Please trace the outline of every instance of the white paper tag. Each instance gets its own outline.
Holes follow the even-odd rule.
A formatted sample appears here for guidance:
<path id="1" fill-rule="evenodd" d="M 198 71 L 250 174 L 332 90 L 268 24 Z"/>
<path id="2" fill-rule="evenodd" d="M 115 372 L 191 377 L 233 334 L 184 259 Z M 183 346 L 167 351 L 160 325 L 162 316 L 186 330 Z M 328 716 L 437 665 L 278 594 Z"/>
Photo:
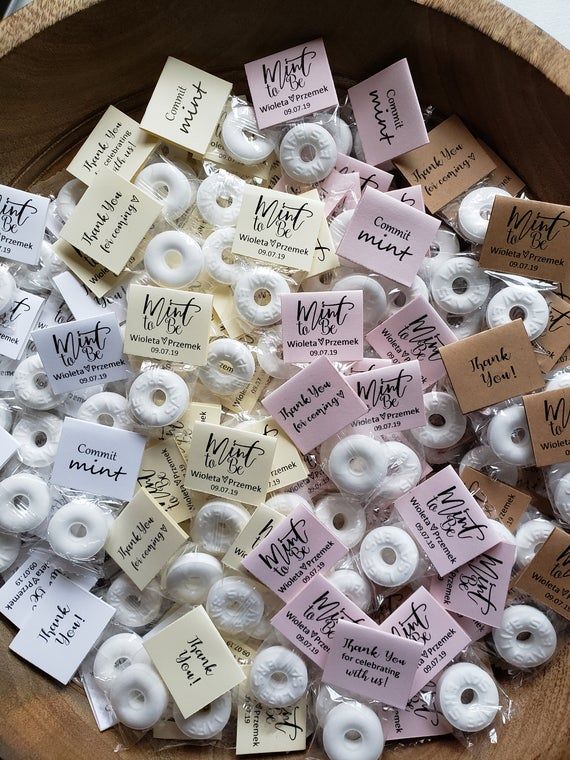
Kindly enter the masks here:
<path id="1" fill-rule="evenodd" d="M 59 292 L 52 291 L 48 297 L 37 321 L 36 329 L 43 329 L 51 327 L 57 324 L 64 324 L 73 320 L 73 316 Z"/>
<path id="2" fill-rule="evenodd" d="M 28 616 L 35 612 L 40 601 L 45 595 L 55 579 L 64 574 L 77 585 L 88 591 L 97 581 L 97 575 L 93 571 L 73 565 L 65 560 L 40 551 L 32 550 L 28 557 L 8 579 L 0 589 L 0 613 L 20 628 Z"/>
<path id="3" fill-rule="evenodd" d="M 0 257 L 33 265 L 38 264 L 46 224 L 46 220 L 50 199 L 45 197 L 7 186 L 0 185 Z"/>
<path id="4" fill-rule="evenodd" d="M 133 432 L 65 417 L 57 453 L 52 472 L 52 483 L 87 493 L 125 500 L 129 500 L 133 495 L 146 441 L 145 437 Z"/>
<path id="5" fill-rule="evenodd" d="M 125 285 L 118 285 L 101 297 L 96 297 L 89 292 L 88 288 L 84 285 L 70 272 L 63 272 L 52 279 L 75 318 L 80 319 L 111 313 L 116 315 L 119 324 L 125 321 L 127 309 L 126 293 L 127 289 Z"/>
<path id="6" fill-rule="evenodd" d="M 108 623 L 115 613 L 115 609 L 97 597 L 62 576 L 55 579 L 38 609 L 38 614 L 26 620 L 24 626 L 12 641 L 9 649 L 64 684 L 68 683 Z"/>
<path id="7" fill-rule="evenodd" d="M 100 317 L 93 317 L 53 327 L 35 331 L 32 335 L 53 392 L 57 394 L 66 393 L 81 387 L 106 383 L 127 378 L 128 366 L 123 355 L 123 341 L 117 320 L 114 314 L 108 314 Z"/>
<path id="8" fill-rule="evenodd" d="M 36 322 L 39 313 L 45 299 L 18 288 L 15 301 L 10 310 L 0 317 L 0 354 L 11 359 L 18 359 L 24 349 L 30 333 Z"/>
<path id="9" fill-rule="evenodd" d="M 17 450 L 19 446 L 15 439 L 5 429 L 0 427 L 0 468 L 4 466 L 8 460 L 12 457 Z"/>
<path id="10" fill-rule="evenodd" d="M 102 732 L 119 723 L 110 703 L 94 677 L 93 672 L 94 653 L 90 653 L 81 666 L 80 670 L 82 683 L 91 709 L 99 730 Z"/>

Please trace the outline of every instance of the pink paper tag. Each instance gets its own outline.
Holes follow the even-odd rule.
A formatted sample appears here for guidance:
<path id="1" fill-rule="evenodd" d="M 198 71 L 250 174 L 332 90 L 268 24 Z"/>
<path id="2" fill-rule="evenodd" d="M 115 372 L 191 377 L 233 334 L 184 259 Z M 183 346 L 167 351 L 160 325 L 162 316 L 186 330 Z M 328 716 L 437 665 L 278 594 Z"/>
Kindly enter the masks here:
<path id="1" fill-rule="evenodd" d="M 366 335 L 366 339 L 375 351 L 381 356 L 392 360 L 394 364 L 415 359 L 419 361 L 421 369 L 423 387 L 427 388 L 443 377 L 446 371 L 439 351 L 440 347 L 456 341 L 456 336 L 427 301 L 419 295 L 405 306 Z"/>
<path id="2" fill-rule="evenodd" d="M 422 644 L 384 632 L 379 628 L 370 628 L 341 619 L 337 624 L 329 655 L 326 661 L 322 681 L 364 698 L 373 699 L 395 707 L 404 707 L 408 700 L 423 648 Z"/>
<path id="3" fill-rule="evenodd" d="M 391 366 L 392 365 L 392 361 L 388 359 L 374 358 L 365 358 L 350 365 L 348 369 L 348 374 L 367 372 L 373 370 Z"/>
<path id="4" fill-rule="evenodd" d="M 510 583 L 516 548 L 513 542 L 501 542 L 444 577 L 436 579 L 431 583 L 430 592 L 446 609 L 493 627 L 500 627 Z"/>
<path id="5" fill-rule="evenodd" d="M 289 436 L 302 453 L 307 453 L 367 411 L 367 405 L 360 400 L 342 375 L 337 371 L 326 357 L 320 357 L 262 400 L 262 404 L 280 426 Z"/>
<path id="6" fill-rule="evenodd" d="M 470 643 L 470 638 L 456 622 L 422 585 L 409 597 L 381 624 L 380 629 L 395 635 L 420 643 L 422 648 L 421 657 L 408 697 L 413 696 L 438 673 L 451 662 L 456 655 Z"/>
<path id="7" fill-rule="evenodd" d="M 277 525 L 242 561 L 242 566 L 279 596 L 287 601 L 291 599 L 318 573 L 328 570 L 348 552 L 347 548 L 305 507 L 299 506 Z"/>
<path id="8" fill-rule="evenodd" d="M 339 620 L 345 620 L 377 629 L 377 624 L 327 580 L 322 575 L 318 575 L 272 618 L 272 624 L 303 653 L 320 667 L 324 668 L 336 627 Z"/>
<path id="9" fill-rule="evenodd" d="M 418 101 L 407 60 L 402 59 L 348 90 L 364 152 L 367 162 L 377 165 L 429 142 L 420 106 Z"/>
<path id="10" fill-rule="evenodd" d="M 358 173 L 354 172 L 344 174 L 334 170 L 319 184 L 319 194 L 324 203 L 325 216 L 329 217 L 339 204 L 344 201 L 343 208 L 346 210 L 354 209 L 357 205 L 361 197 L 360 180 Z"/>
<path id="11" fill-rule="evenodd" d="M 425 213 L 425 206 L 422 189 L 421 185 L 415 185 L 408 187 L 389 191 L 385 194 L 409 206 Z"/>
<path id="12" fill-rule="evenodd" d="M 492 524 L 450 464 L 394 502 L 396 509 L 406 524 L 413 536 L 425 551 L 440 576 L 443 576 L 496 545 L 500 539 Z"/>
<path id="13" fill-rule="evenodd" d="M 396 709 L 383 712 L 383 728 L 386 741 L 437 736 L 452 733 L 452 728 L 443 716 L 435 702 L 436 686 L 436 680 L 430 680 L 421 691 L 421 694 L 415 694 L 408 702 L 403 710 Z"/>
<path id="14" fill-rule="evenodd" d="M 295 484 L 291 484 L 288 488 L 289 492 L 294 493 L 310 501 L 314 501 L 322 492 L 334 490 L 335 487 L 319 464 L 316 457 L 312 454 L 304 454 L 302 458 L 308 470 L 308 475 L 307 479 Z"/>
<path id="15" fill-rule="evenodd" d="M 352 423 L 352 427 L 363 433 L 380 432 L 393 429 L 404 430 L 416 428 L 426 424 L 420 366 L 418 360 L 346 376 L 347 382 L 364 402 L 368 405 L 370 411 Z"/>
<path id="16" fill-rule="evenodd" d="M 384 192 L 388 190 L 393 179 L 393 175 L 350 156 L 338 152 L 335 169 L 342 174 L 357 172 L 360 178 L 360 186 L 362 193 L 368 187 Z"/>
<path id="17" fill-rule="evenodd" d="M 310 362 L 317 356 L 327 356 L 336 361 L 349 361 L 361 359 L 363 355 L 363 291 L 331 291 L 329 292 L 314 292 L 292 293 L 281 296 L 282 331 L 283 341 L 283 357 L 286 362 Z"/>
<path id="18" fill-rule="evenodd" d="M 317 39 L 246 64 L 245 71 L 259 128 L 262 129 L 338 105 L 338 100 L 324 44 L 322 39 Z"/>
<path id="19" fill-rule="evenodd" d="M 349 223 L 337 250 L 338 255 L 405 285 L 410 286 L 433 240 L 440 225 L 438 220 L 389 195 L 368 187 L 364 192 Z"/>
<path id="20" fill-rule="evenodd" d="M 468 634 L 472 642 L 474 642 L 489 634 L 493 629 L 489 626 L 469 618 L 456 614 L 452 613 L 452 617 L 457 620 L 462 629 Z"/>

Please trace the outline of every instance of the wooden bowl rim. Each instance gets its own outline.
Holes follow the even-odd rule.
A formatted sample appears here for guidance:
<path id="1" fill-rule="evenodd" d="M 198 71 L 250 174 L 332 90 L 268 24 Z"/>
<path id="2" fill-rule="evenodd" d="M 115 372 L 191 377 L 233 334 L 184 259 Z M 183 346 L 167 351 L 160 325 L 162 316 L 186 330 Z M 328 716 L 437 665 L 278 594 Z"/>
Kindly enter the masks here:
<path id="1" fill-rule="evenodd" d="M 428 7 L 453 17 L 478 30 L 531 64 L 566 94 L 570 96 L 570 53 L 562 44 L 528 20 L 495 0 L 412 0 L 408 1 Z M 0 38 L 0 58 L 37 34 L 73 14 L 87 9 L 103 0 L 35 0 L 2 22 L 3 32 Z"/>

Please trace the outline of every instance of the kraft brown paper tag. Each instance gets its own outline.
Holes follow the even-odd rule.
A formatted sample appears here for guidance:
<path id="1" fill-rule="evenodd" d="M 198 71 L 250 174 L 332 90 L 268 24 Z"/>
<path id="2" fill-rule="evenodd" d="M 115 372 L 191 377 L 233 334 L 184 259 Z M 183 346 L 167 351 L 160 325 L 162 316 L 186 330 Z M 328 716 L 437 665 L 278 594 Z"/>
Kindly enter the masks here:
<path id="1" fill-rule="evenodd" d="M 533 200 L 497 196 L 494 202 L 481 254 L 480 263 L 483 268 L 559 283 L 570 287 L 570 207 Z"/>
<path id="2" fill-rule="evenodd" d="M 536 601 L 544 604 L 570 621 L 570 536 L 560 528 L 556 528 L 549 537 L 530 563 L 522 572 L 515 581 L 515 587 L 526 592 Z"/>
<path id="3" fill-rule="evenodd" d="M 544 380 L 531 344 L 521 319 L 483 332 L 440 348 L 440 353 L 461 409 L 464 414 L 543 387 Z"/>
<path id="4" fill-rule="evenodd" d="M 522 397 L 527 418 L 535 459 L 538 466 L 545 466 L 570 461 L 570 386 Z"/>
<path id="5" fill-rule="evenodd" d="M 483 141 L 478 141 L 486 152 L 495 163 L 496 167 L 489 175 L 489 182 L 491 186 L 500 188 L 505 190 L 514 196 L 524 189 L 525 184 L 521 178 L 517 176 L 513 170 Z"/>
<path id="6" fill-rule="evenodd" d="M 549 319 L 546 329 L 539 338 L 534 341 L 535 346 L 545 353 L 538 353 L 536 359 L 542 371 L 547 372 L 553 368 L 562 356 L 567 347 L 570 336 L 570 302 L 554 293 L 547 293 L 545 296 L 549 304 Z"/>
<path id="7" fill-rule="evenodd" d="M 447 204 L 495 169 L 495 163 L 458 117 L 454 115 L 444 121 L 428 133 L 430 142 L 399 157 L 394 163 L 412 185 L 421 184 L 424 194 L 425 204 L 431 213 L 435 213 Z"/>
<path id="8" fill-rule="evenodd" d="M 531 494 L 525 493 L 507 484 L 489 477 L 481 472 L 466 466 L 460 474 L 461 479 L 475 499 L 488 516 L 498 520 L 514 533 L 522 516 L 530 504 L 532 499 Z"/>

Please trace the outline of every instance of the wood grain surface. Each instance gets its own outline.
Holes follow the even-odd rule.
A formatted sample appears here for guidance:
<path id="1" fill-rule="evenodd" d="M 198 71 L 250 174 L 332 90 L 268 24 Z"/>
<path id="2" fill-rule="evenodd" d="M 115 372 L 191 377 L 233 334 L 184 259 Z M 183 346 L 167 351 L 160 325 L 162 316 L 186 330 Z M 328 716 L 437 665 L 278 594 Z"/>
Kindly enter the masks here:
<path id="1" fill-rule="evenodd" d="M 570 62 L 567 51 L 543 32 L 493 0 L 372 0 L 347 7 L 346 3 L 268 0 L 239 3 L 221 0 L 214 4 L 196 0 L 36 0 L 0 24 L 0 181 L 22 187 L 49 188 L 48 178 L 62 170 L 109 103 L 139 117 L 168 54 L 233 80 L 237 91 L 244 89 L 243 62 L 322 34 L 338 85 L 356 82 L 403 56 L 408 57 L 422 103 L 434 105 L 444 113 L 458 113 L 468 125 L 518 171 L 538 198 L 570 203 L 568 124 L 570 120 Z M 15 630 L 7 624 L 0 624 L 0 755 L 3 760 L 63 760 L 115 758 L 119 735 L 114 729 L 99 734 L 82 690 L 61 687 L 11 654 L 7 648 Z M 567 652 L 559 652 L 554 662 L 521 686 L 507 685 L 517 709 L 498 746 L 480 746 L 471 754 L 452 738 L 385 751 L 385 757 L 457 760 L 475 757 L 481 760 L 562 760 L 570 757 L 567 711 L 570 673 Z M 214 758 L 213 751 L 183 748 L 160 752 L 164 760 L 181 757 Z M 156 755 L 156 747 L 147 740 L 129 752 L 137 760 Z"/>

